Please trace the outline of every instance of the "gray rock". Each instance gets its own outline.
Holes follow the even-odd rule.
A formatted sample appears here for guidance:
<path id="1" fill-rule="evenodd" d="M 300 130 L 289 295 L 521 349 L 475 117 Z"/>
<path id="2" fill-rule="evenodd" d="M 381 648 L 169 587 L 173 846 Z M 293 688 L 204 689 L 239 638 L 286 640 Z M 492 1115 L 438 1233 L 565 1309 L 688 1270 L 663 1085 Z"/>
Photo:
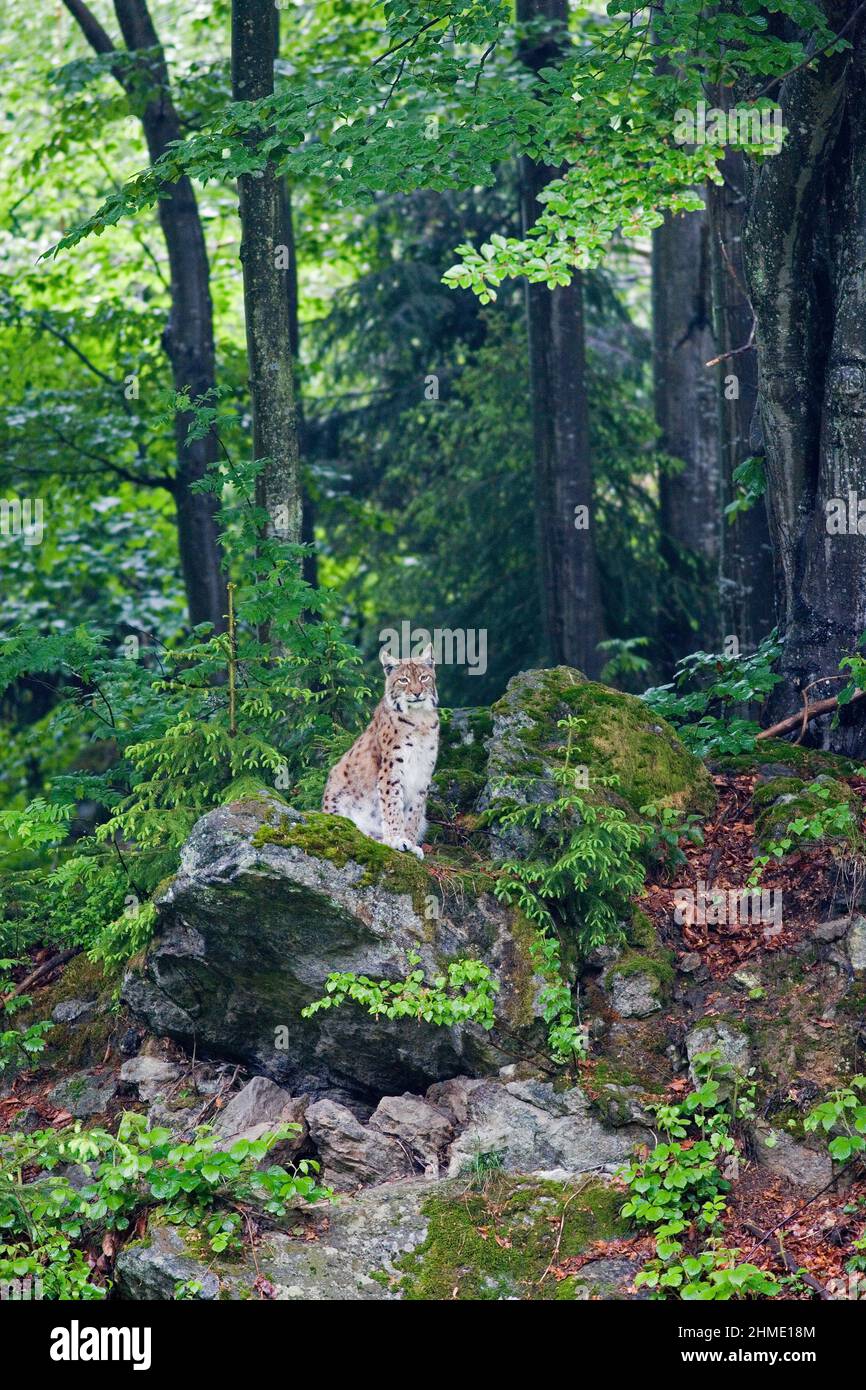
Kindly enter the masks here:
<path id="1" fill-rule="evenodd" d="M 448 1174 L 453 1177 L 471 1171 L 481 1162 L 494 1162 L 496 1167 L 509 1172 L 530 1173 L 561 1169 L 572 1175 L 618 1166 L 629 1156 L 635 1143 L 646 1138 L 646 1130 L 630 1123 L 610 1130 L 600 1122 L 584 1092 L 578 1088 L 557 1092 L 549 1082 L 523 1081 L 504 1084 L 495 1081 L 465 1080 L 462 1089 L 443 1096 L 444 1087 L 433 1088 L 440 1105 L 454 1104 L 452 1113 L 466 1115 L 464 1124 L 450 1151 Z"/>
<path id="2" fill-rule="evenodd" d="M 686 952 L 678 961 L 677 968 L 683 973 L 690 974 L 699 970 L 703 963 L 703 958 L 699 952 Z"/>
<path id="3" fill-rule="evenodd" d="M 694 1080 L 694 1059 L 702 1053 L 717 1052 L 723 1061 L 742 1074 L 747 1073 L 752 1063 L 750 1043 L 746 1032 L 727 1021 L 720 1018 L 703 1020 L 689 1031 L 685 1041 L 691 1074 Z"/>
<path id="4" fill-rule="evenodd" d="M 283 1088 L 263 1075 L 252 1078 L 228 1103 L 213 1122 L 213 1127 L 218 1134 L 231 1140 L 260 1137 L 261 1133 L 287 1123 L 296 1124 L 301 1128 L 293 1146 L 298 1149 L 303 1143 L 307 1132 L 305 1114 L 309 1101 L 308 1097 L 293 1097 Z"/>
<path id="5" fill-rule="evenodd" d="M 384 1097 L 370 1119 L 370 1127 L 398 1139 L 419 1156 L 427 1178 L 438 1178 L 440 1156 L 453 1138 L 454 1130 L 450 1119 L 443 1110 L 406 1092 L 403 1096 Z"/>
<path id="6" fill-rule="evenodd" d="M 839 940 L 847 934 L 851 921 L 850 917 L 844 916 L 820 923 L 812 930 L 812 935 L 815 939 L 826 942 L 833 942 Z"/>
<path id="7" fill-rule="evenodd" d="M 845 943 L 849 960 L 854 971 L 866 970 L 866 917 L 857 914 L 852 919 L 846 935 Z"/>
<path id="8" fill-rule="evenodd" d="M 93 1017 L 96 1009 L 97 1000 L 86 1001 L 77 999 L 67 999 L 57 1004 L 52 1012 L 51 1018 L 56 1024 L 72 1026 L 90 1021 Z"/>
<path id="9" fill-rule="evenodd" d="M 229 1102 L 212 1123 L 221 1140 L 220 1147 L 229 1147 L 240 1140 L 256 1141 L 284 1124 L 296 1126 L 293 1133 L 272 1147 L 263 1163 L 265 1167 L 274 1162 L 283 1164 L 292 1159 L 306 1144 L 309 1134 L 306 1118 L 309 1097 L 294 1097 L 266 1077 L 253 1077 Z"/>
<path id="10" fill-rule="evenodd" d="M 65 1078 L 54 1086 L 47 1096 L 51 1104 L 69 1112 L 75 1117 L 83 1119 L 104 1112 L 117 1090 L 117 1082 L 115 1076 L 84 1069 Z"/>
<path id="11" fill-rule="evenodd" d="M 341 1190 L 352 1189 L 374 1183 L 385 1182 L 412 1174 L 415 1166 L 408 1146 L 376 1129 L 364 1126 L 348 1108 L 330 1100 L 321 1100 L 310 1106 L 306 1114 L 311 1139 L 321 1160 L 323 1180 Z"/>
<path id="12" fill-rule="evenodd" d="M 775 1130 L 770 1126 L 759 1124 L 754 1127 L 756 1160 L 760 1166 L 800 1187 L 816 1191 L 829 1182 L 833 1174 L 832 1160 L 826 1150 L 821 1152 L 795 1140 L 783 1131 Z M 766 1142 L 768 1137 L 775 1141 L 770 1147 Z"/>
<path id="13" fill-rule="evenodd" d="M 430 1230 L 427 1211 L 451 1200 L 462 1209 L 468 1192 L 465 1180 L 405 1180 L 363 1190 L 355 1196 L 307 1207 L 296 1233 L 265 1233 L 257 1246 L 255 1261 L 247 1254 L 240 1261 L 216 1262 L 214 1270 L 219 1279 L 218 1295 L 209 1281 L 200 1297 L 240 1300 L 255 1297 L 254 1286 L 259 1277 L 268 1284 L 267 1296 L 278 1301 L 392 1301 L 405 1297 L 406 1259 L 416 1255 L 423 1265 L 423 1248 Z M 122 1298 L 170 1298 L 179 1278 L 204 1282 L 205 1264 L 180 1254 L 178 1233 L 151 1225 L 147 1242 L 123 1252 L 118 1261 Z M 560 1210 L 561 1199 L 541 1189 L 522 1211 L 527 1226 L 541 1221 L 553 1252 L 556 1225 L 550 1218 Z M 489 1297 L 501 1299 L 519 1298 L 526 1291 L 504 1275 L 489 1284 Z M 600 1292 L 614 1281 L 614 1270 L 600 1259 L 586 1267 Z M 460 1251 L 453 1252 L 455 1282 L 462 1278 Z"/>
<path id="14" fill-rule="evenodd" d="M 173 1300 L 178 1284 L 194 1280 L 203 1286 L 195 1298 L 208 1301 L 217 1299 L 220 1291 L 220 1281 L 205 1264 L 187 1254 L 182 1238 L 174 1227 L 151 1225 L 146 1241 L 126 1246 L 117 1257 L 116 1276 L 120 1297 L 136 1301 Z"/>
<path id="15" fill-rule="evenodd" d="M 449 1185 L 417 1182 L 396 1183 L 362 1192 L 354 1198 L 310 1208 L 309 1216 L 316 1239 L 303 1240 L 279 1233 L 265 1236 L 257 1249 L 255 1265 L 251 1259 L 222 1268 L 219 1279 L 200 1262 L 184 1253 L 183 1243 L 174 1228 L 151 1226 L 147 1243 L 127 1248 L 118 1258 L 117 1267 L 121 1296 L 130 1299 L 171 1299 L 177 1282 L 193 1278 L 205 1285 L 200 1298 L 248 1298 L 258 1274 L 271 1285 L 271 1296 L 278 1301 L 385 1301 L 399 1298 L 399 1273 L 393 1263 L 417 1249 L 427 1237 L 428 1223 L 421 1207 L 432 1192 L 449 1192 Z"/>
<path id="16" fill-rule="evenodd" d="M 122 1065 L 120 1074 L 121 1082 L 135 1086 L 141 1099 L 147 1101 L 153 1100 L 160 1096 L 182 1076 L 184 1070 L 177 1064 L 160 1058 L 143 1055 L 130 1059 Z"/>
<path id="17" fill-rule="evenodd" d="M 628 1293 L 636 1273 L 642 1268 L 642 1261 L 613 1257 L 603 1257 L 586 1263 L 577 1273 L 574 1280 L 575 1298 L 579 1300 L 599 1299 L 603 1301 L 619 1300 L 641 1296 Z"/>
<path id="18" fill-rule="evenodd" d="M 535 1038 L 539 1028 L 532 1015 L 532 989 L 523 936 L 511 933 L 512 912 L 489 895 L 451 894 L 444 902 L 436 878 L 414 859 L 368 840 L 342 819 L 334 817 L 335 863 L 290 841 L 310 826 L 320 838 L 330 829 L 324 816 L 312 821 L 270 797 L 220 807 L 199 821 L 183 851 L 180 873 L 159 901 L 159 929 L 144 966 L 126 977 L 122 997 L 154 1034 L 172 1036 L 201 1054 L 240 1060 L 297 1094 L 341 1091 L 375 1103 L 384 1094 L 424 1090 L 431 1082 L 459 1073 L 485 1074 L 521 1055 L 523 1038 Z M 440 973 L 442 959 L 472 952 L 487 964 L 500 983 L 496 1013 L 503 1026 L 502 1035 L 468 1024 L 448 1028 L 371 1016 L 352 1002 L 302 1019 L 303 1006 L 324 995 L 327 975 L 340 970 L 391 980 L 406 976 L 408 951 L 417 951 L 429 979 Z"/>
<path id="19" fill-rule="evenodd" d="M 657 976 L 649 972 L 639 971 L 620 973 L 614 968 L 609 977 L 609 990 L 612 1008 L 623 1018 L 644 1018 L 657 1011 L 662 1007 L 662 993 L 661 984 Z"/>
<path id="20" fill-rule="evenodd" d="M 12 1115 L 9 1124 L 9 1132 L 28 1134 L 46 1127 L 46 1123 L 38 1111 L 33 1106 L 26 1106 Z"/>
<path id="21" fill-rule="evenodd" d="M 651 1128 L 654 1120 L 643 1103 L 643 1093 L 640 1087 L 617 1084 L 609 1084 L 602 1086 L 594 1104 L 608 1125 L 615 1128 L 635 1124 Z"/>

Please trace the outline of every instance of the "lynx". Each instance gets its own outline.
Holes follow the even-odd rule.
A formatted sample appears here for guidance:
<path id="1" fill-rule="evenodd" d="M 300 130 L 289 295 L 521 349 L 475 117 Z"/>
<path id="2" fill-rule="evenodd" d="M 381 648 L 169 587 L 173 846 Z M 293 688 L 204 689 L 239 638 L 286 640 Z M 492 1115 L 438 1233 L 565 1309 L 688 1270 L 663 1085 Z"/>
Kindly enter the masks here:
<path id="1" fill-rule="evenodd" d="M 323 797 L 323 811 L 349 818 L 363 833 L 394 848 L 424 858 L 421 842 L 426 828 L 426 800 L 438 750 L 439 723 L 438 704 L 432 646 L 428 645 L 418 658 L 402 662 L 384 649 L 379 656 L 385 671 L 385 693 L 366 729 L 330 772 Z"/>

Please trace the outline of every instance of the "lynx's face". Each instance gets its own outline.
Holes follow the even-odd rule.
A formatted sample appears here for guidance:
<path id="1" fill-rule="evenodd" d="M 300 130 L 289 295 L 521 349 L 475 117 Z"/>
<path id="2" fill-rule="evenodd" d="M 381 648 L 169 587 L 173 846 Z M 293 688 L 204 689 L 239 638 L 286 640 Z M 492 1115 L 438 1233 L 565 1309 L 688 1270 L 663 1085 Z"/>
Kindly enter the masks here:
<path id="1" fill-rule="evenodd" d="M 432 648 L 428 647 L 418 658 L 407 661 L 400 661 L 384 650 L 379 656 L 385 671 L 385 702 L 399 713 L 406 714 L 436 710 L 438 703 Z"/>

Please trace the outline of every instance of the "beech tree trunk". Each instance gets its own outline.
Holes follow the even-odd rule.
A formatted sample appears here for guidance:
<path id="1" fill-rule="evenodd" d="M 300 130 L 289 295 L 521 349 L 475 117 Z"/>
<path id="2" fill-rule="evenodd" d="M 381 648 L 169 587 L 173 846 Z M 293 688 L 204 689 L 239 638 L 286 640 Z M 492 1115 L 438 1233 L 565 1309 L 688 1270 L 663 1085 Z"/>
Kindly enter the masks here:
<path id="1" fill-rule="evenodd" d="M 691 213 L 668 218 L 653 235 L 653 355 L 655 415 L 659 430 L 659 449 L 682 463 L 681 471 L 663 473 L 660 480 L 660 550 L 668 569 L 659 626 L 660 646 L 670 672 L 678 659 L 698 648 L 717 650 L 721 633 L 718 592 L 718 573 L 721 549 L 719 420 L 715 372 L 706 365 L 716 354 L 710 314 L 710 286 L 707 221 L 703 214 Z"/>
<path id="2" fill-rule="evenodd" d="M 715 387 L 718 405 L 721 459 L 721 511 L 734 500 L 738 490 L 733 480 L 734 471 L 751 456 L 763 456 L 763 444 L 757 410 L 758 378 L 757 352 L 754 343 L 754 320 L 743 263 L 742 236 L 746 205 L 746 168 L 741 152 L 728 150 L 722 162 L 724 185 L 708 184 L 707 192 L 713 311 L 718 361 Z M 722 513 L 720 571 L 721 623 L 723 638 L 736 637 L 741 653 L 750 654 L 775 625 L 773 557 L 765 498 L 761 498 L 749 510 L 737 513 L 731 522 Z M 716 106 L 725 104 L 718 96 Z"/>
<path id="3" fill-rule="evenodd" d="M 290 259 L 292 254 L 285 187 L 270 164 L 259 174 L 240 175 L 239 181 L 245 319 L 253 427 L 254 458 L 267 461 L 257 480 L 257 504 L 268 512 L 268 532 L 290 542 L 300 542 L 302 529 L 298 426 L 293 370 Z M 278 45 L 278 11 L 272 0 L 232 0 L 232 84 L 234 100 L 253 102 L 273 93 L 273 68 Z"/>
<path id="4" fill-rule="evenodd" d="M 590 676 L 597 676 L 604 661 L 597 644 L 605 637 L 593 527 L 592 484 L 585 364 L 585 339 L 581 274 L 577 272 L 569 285 L 551 290 L 537 284 L 526 287 L 535 462 L 536 527 L 542 609 L 548 660 L 578 667 Z M 534 71 L 555 64 L 566 38 L 568 18 L 568 0 L 517 0 L 517 22 L 547 20 L 550 26 L 543 40 L 526 40 L 521 46 L 521 60 Z M 521 197 L 524 228 L 530 227 L 539 213 L 538 193 L 562 171 L 521 159 Z"/>
<path id="5" fill-rule="evenodd" d="M 195 195 L 188 177 L 167 186 L 158 202 L 158 216 L 169 259 L 171 311 L 162 342 L 170 362 L 175 391 L 187 391 L 193 399 L 208 393 L 216 385 L 212 306 L 206 246 Z M 218 455 L 214 432 L 188 443 L 186 437 L 191 417 L 184 412 L 175 416 L 176 468 L 173 490 L 176 506 L 180 558 L 190 623 L 211 622 L 218 631 L 224 630 L 227 605 L 225 579 L 215 517 L 216 503 L 212 494 L 191 493 L 190 486 L 201 479 Z M 127 50 L 142 53 L 137 75 L 119 63 L 113 73 L 129 95 L 139 97 L 142 76 L 150 96 L 140 116 L 152 164 L 182 135 L 164 55 L 145 0 L 114 0 L 115 11 Z M 63 0 L 95 52 L 111 54 L 116 46 L 83 0 Z"/>
<path id="6" fill-rule="evenodd" d="M 854 49 L 816 58 L 812 66 L 788 76 L 781 88 L 782 120 L 789 133 L 780 153 L 753 167 L 744 246 L 750 291 L 757 319 L 759 401 L 767 470 L 770 524 L 777 564 L 777 601 L 784 647 L 780 665 L 784 681 L 774 694 L 769 718 L 784 716 L 801 706 L 804 687 L 838 672 L 839 659 L 853 651 L 866 626 L 866 537 L 858 531 L 857 499 L 866 498 L 866 128 L 866 17 L 860 14 L 845 32 Z M 812 735 L 834 750 L 862 757 L 866 747 L 862 701 L 844 711 L 839 727 L 833 729 L 827 716 L 812 725 Z M 825 14 L 836 31 L 852 16 L 842 0 L 824 0 Z M 843 535 L 828 529 L 828 503 L 844 508 L 848 521 Z M 838 684 L 813 688 L 812 700 L 837 693 Z"/>

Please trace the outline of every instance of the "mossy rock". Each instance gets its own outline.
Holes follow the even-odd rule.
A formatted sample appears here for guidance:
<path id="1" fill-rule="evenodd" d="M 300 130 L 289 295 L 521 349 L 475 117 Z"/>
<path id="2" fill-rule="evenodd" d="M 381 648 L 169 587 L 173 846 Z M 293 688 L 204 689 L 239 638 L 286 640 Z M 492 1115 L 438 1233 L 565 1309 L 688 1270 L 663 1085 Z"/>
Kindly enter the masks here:
<path id="1" fill-rule="evenodd" d="M 792 822 L 803 819 L 810 820 L 837 803 L 854 809 L 857 800 L 853 791 L 847 784 L 826 774 L 821 774 L 808 783 L 796 777 L 783 776 L 771 779 L 756 788 L 754 800 L 759 812 L 756 821 L 756 838 L 762 846 L 785 837 Z M 854 817 L 850 835 L 829 837 L 856 847 L 859 840 Z M 799 841 L 808 844 L 808 837 Z"/>
<path id="2" fill-rule="evenodd" d="M 347 818 L 309 810 L 302 818 L 286 815 L 270 817 L 252 837 L 252 843 L 257 849 L 270 844 L 298 848 L 311 857 L 325 860 L 341 869 L 350 863 L 358 864 L 364 870 L 358 881 L 358 887 L 380 886 L 391 892 L 408 894 L 419 912 L 424 913 L 427 897 L 432 891 L 430 874 L 413 855 L 398 852 L 366 836 Z"/>
<path id="3" fill-rule="evenodd" d="M 717 802 L 716 790 L 705 766 L 682 744 L 668 723 L 652 713 L 642 700 L 586 679 L 578 670 L 564 666 L 521 673 L 510 681 L 504 697 L 493 706 L 494 726 L 488 749 L 487 781 L 480 805 L 487 807 L 504 796 L 530 805 L 547 802 L 564 793 L 556 775 L 568 767 L 576 770 L 575 786 L 587 799 L 619 806 L 636 815 L 645 804 L 667 805 L 684 813 L 709 814 Z M 570 718 L 582 722 L 570 735 L 562 722 Z"/>
<path id="4" fill-rule="evenodd" d="M 721 755 L 709 760 L 710 769 L 719 772 L 755 772 L 764 777 L 791 776 L 806 780 L 825 774 L 843 778 L 855 775 L 863 764 L 846 757 L 819 749 L 807 748 L 779 739 L 767 739 L 759 741 L 753 750 L 735 755 Z"/>
<path id="5" fill-rule="evenodd" d="M 485 1075 L 535 1052 L 544 1039 L 544 1024 L 534 1016 L 536 984 L 530 950 L 535 934 L 517 910 L 494 899 L 488 872 L 420 861 L 366 837 L 347 819 L 318 812 L 297 812 L 274 800 L 256 798 L 217 808 L 199 821 L 183 851 L 181 870 L 157 904 L 157 931 L 143 961 L 126 976 L 122 997 L 156 1035 L 166 1035 L 211 1057 L 241 1062 L 296 1091 L 334 1089 L 375 1103 L 382 1095 L 424 1091 L 432 1082 L 458 1075 Z M 455 959 L 469 957 L 484 963 L 498 987 L 492 1031 L 466 1020 L 442 1027 L 422 1018 L 375 1015 L 350 999 L 334 1008 L 326 987 L 330 975 L 343 973 L 376 981 L 402 982 L 416 965 L 430 985 Z M 328 1005 L 304 1018 L 305 1007 L 324 998 Z"/>
<path id="6" fill-rule="evenodd" d="M 555 1302 L 578 1297 L 570 1280 L 558 1281 L 547 1272 L 558 1241 L 559 1260 L 582 1254 L 590 1243 L 627 1234 L 621 1215 L 622 1193 L 601 1181 L 582 1186 L 540 1179 L 494 1175 L 461 1193 L 432 1196 L 421 1205 L 428 1222 L 427 1238 L 417 1249 L 394 1264 L 401 1273 L 397 1286 L 401 1297 L 411 1301 L 485 1301 L 509 1299 Z"/>
<path id="7" fill-rule="evenodd" d="M 605 977 L 605 987 L 610 996 L 612 1007 L 622 1018 L 643 1018 L 662 1008 L 667 999 L 675 974 L 671 954 L 660 950 L 651 956 L 637 951 L 628 951 L 610 968 Z"/>

